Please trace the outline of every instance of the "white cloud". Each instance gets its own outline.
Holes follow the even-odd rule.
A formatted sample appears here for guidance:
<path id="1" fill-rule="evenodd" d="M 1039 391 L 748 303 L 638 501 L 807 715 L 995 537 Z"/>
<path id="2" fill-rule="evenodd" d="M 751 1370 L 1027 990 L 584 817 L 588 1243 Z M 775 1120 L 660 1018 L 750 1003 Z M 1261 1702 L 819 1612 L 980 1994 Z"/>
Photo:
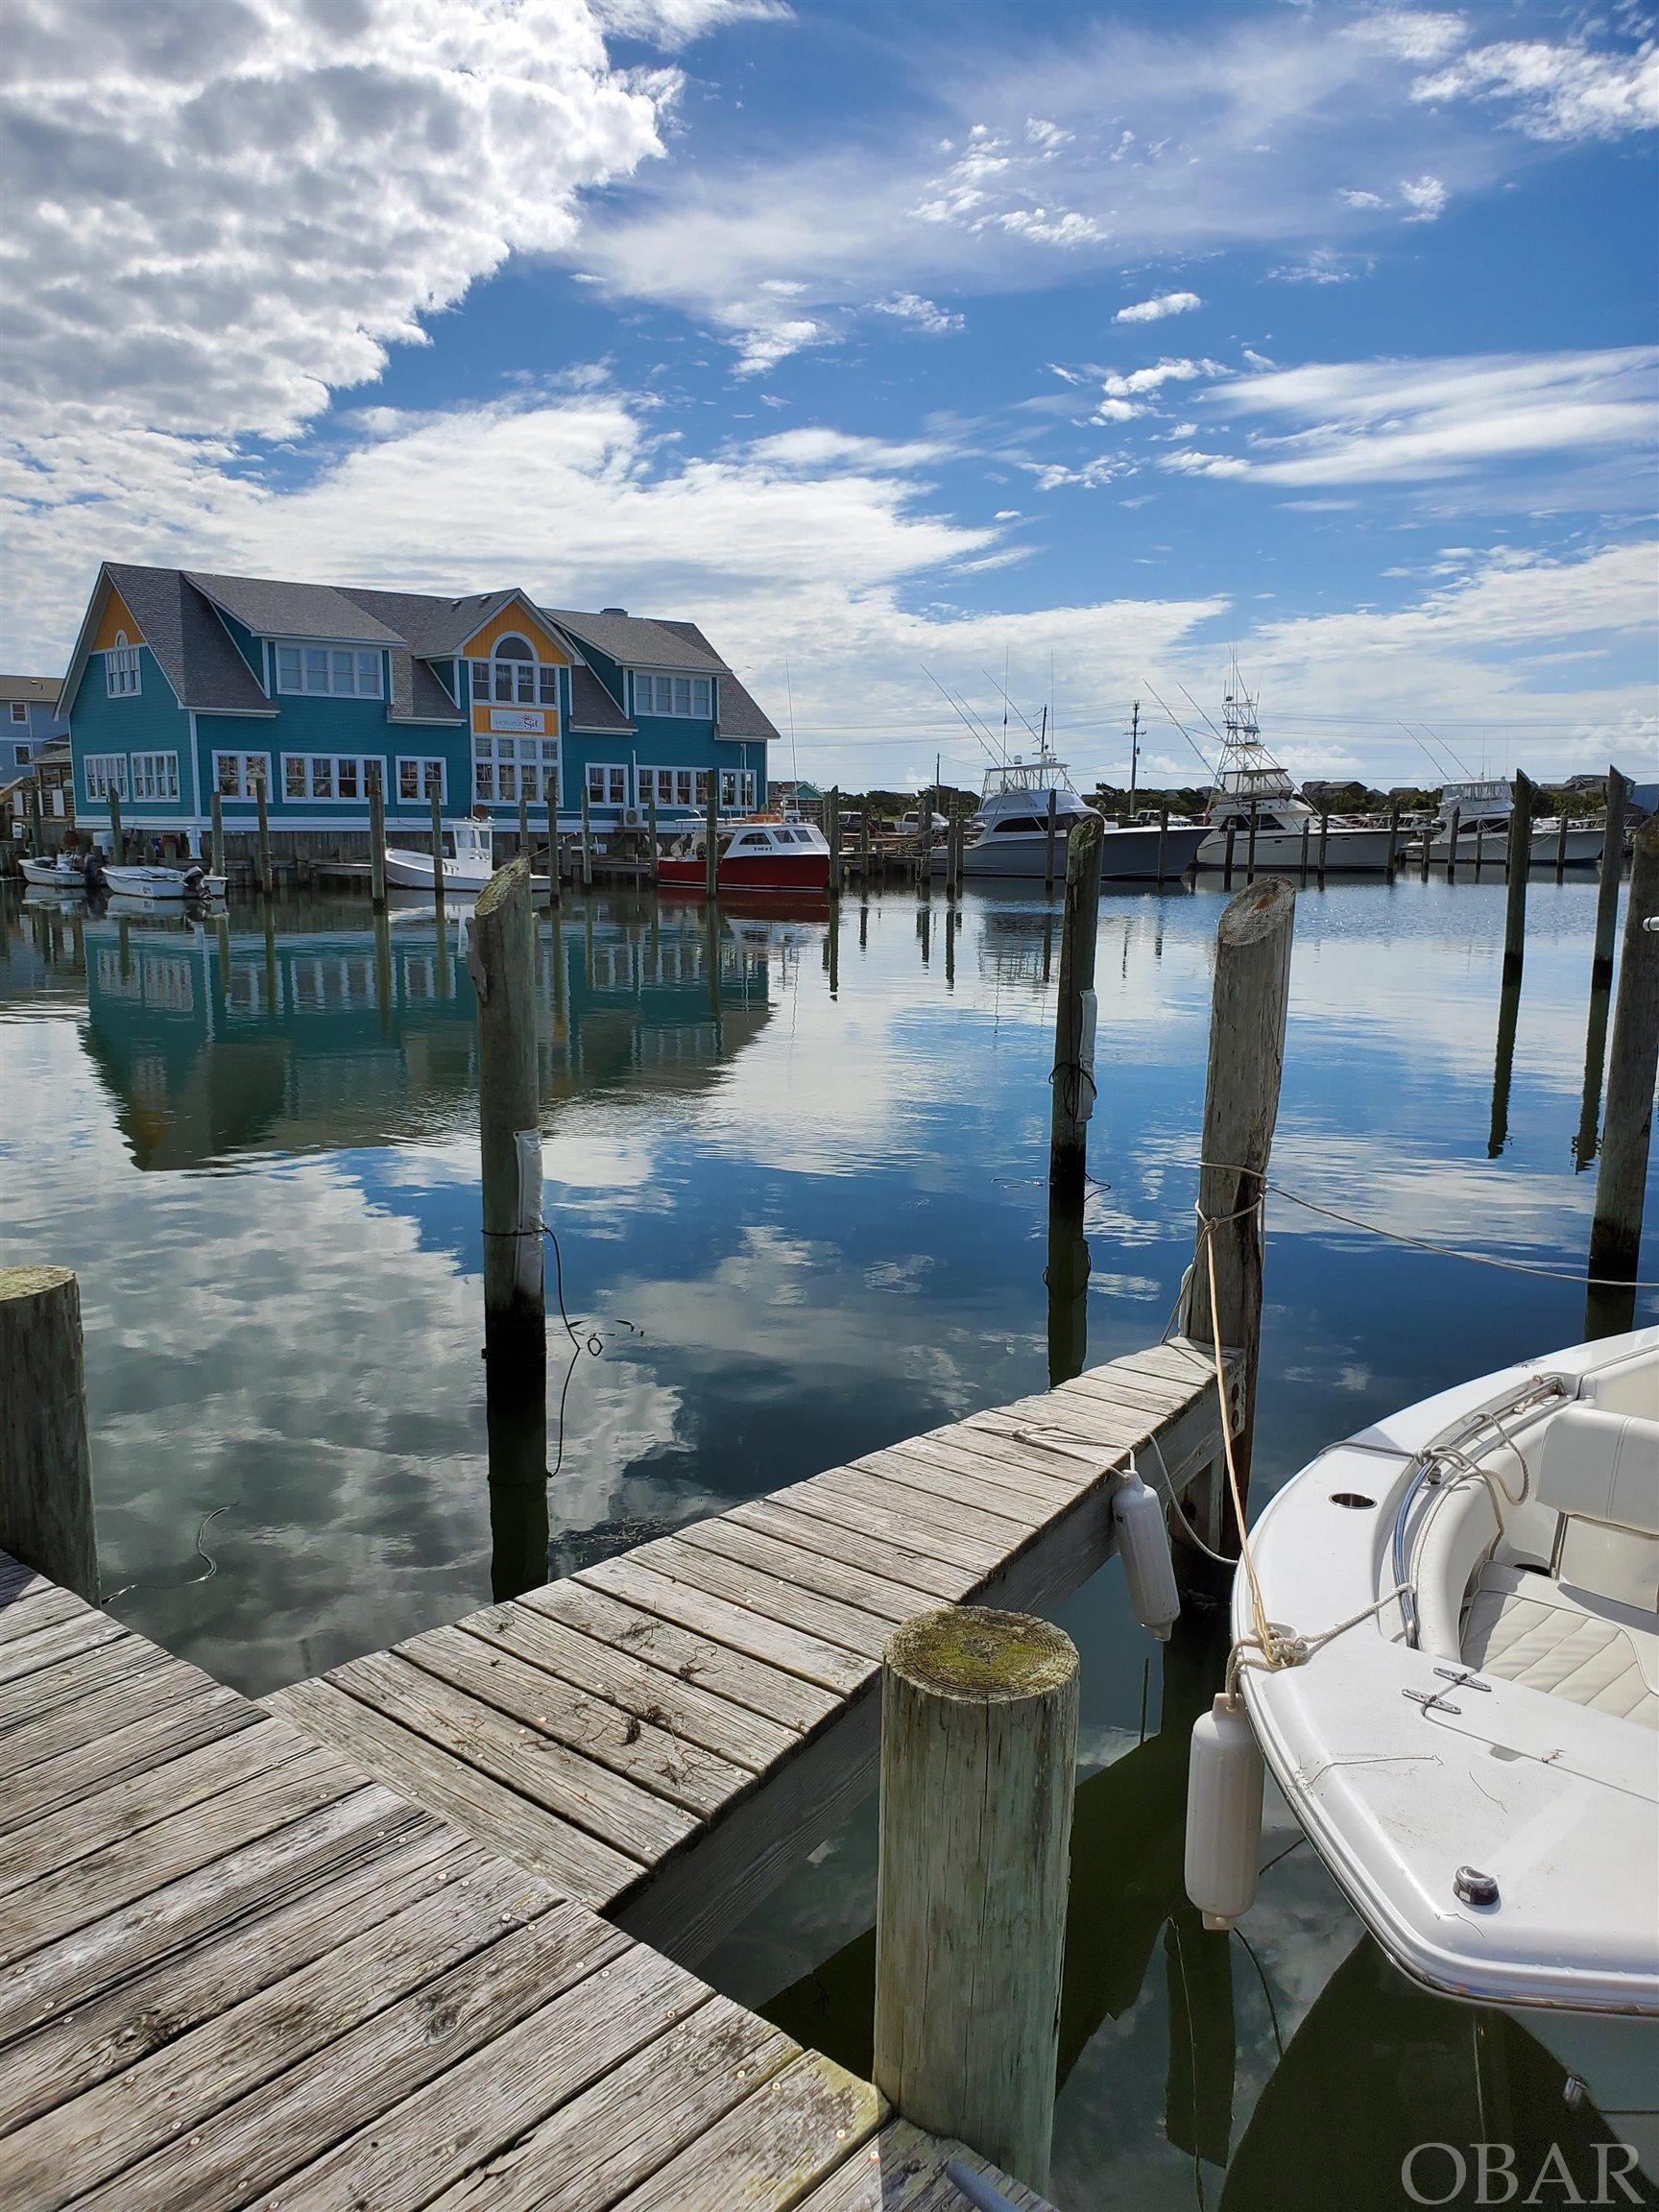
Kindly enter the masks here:
<path id="1" fill-rule="evenodd" d="M 770 321 L 757 321 L 729 339 L 737 355 L 735 373 L 744 377 L 767 373 L 783 359 L 832 336 L 826 326 L 811 318 L 781 316 Z"/>
<path id="2" fill-rule="evenodd" d="M 1103 380 L 1102 391 L 1108 398 L 1126 398 L 1157 392 L 1169 382 L 1187 382 L 1205 375 L 1221 373 L 1220 364 L 1207 360 L 1165 357 L 1158 363 L 1132 372 L 1108 373 Z"/>
<path id="3" fill-rule="evenodd" d="M 1635 51 L 1610 52 L 1580 43 L 1553 44 L 1544 40 L 1505 41 L 1466 49 L 1413 86 L 1413 97 L 1420 102 L 1441 104 L 1463 99 L 1510 103 L 1513 121 L 1529 135 L 1545 140 L 1571 141 L 1608 139 L 1659 126 L 1659 47 L 1649 36 Z"/>
<path id="4" fill-rule="evenodd" d="M 960 331 L 965 325 L 965 318 L 959 313 L 943 309 L 930 300 L 912 292 L 903 292 L 872 302 L 872 311 L 913 324 L 927 333 L 939 335 Z"/>
<path id="5" fill-rule="evenodd" d="M 1659 348 L 1641 347 L 1529 355 L 1484 355 L 1428 361 L 1384 361 L 1314 364 L 1229 379 L 1205 393 L 1205 401 L 1228 414 L 1291 421 L 1297 428 L 1254 439 L 1249 458 L 1230 471 L 1297 488 L 1361 481 L 1432 481 L 1496 463 L 1551 455 L 1576 456 L 1623 447 L 1645 453 L 1651 440 Z"/>
<path id="6" fill-rule="evenodd" d="M 1125 307 L 1117 312 L 1113 319 L 1116 324 L 1146 324 L 1197 309 L 1202 303 L 1200 297 L 1191 291 L 1173 291 Z"/>
<path id="7" fill-rule="evenodd" d="M 1338 199 L 1349 207 L 1366 210 L 1380 210 L 1386 206 L 1387 202 L 1382 195 L 1370 190 L 1345 188 L 1338 192 Z"/>
<path id="8" fill-rule="evenodd" d="M 1409 211 L 1407 221 L 1423 222 L 1435 220 L 1444 210 L 1449 197 L 1447 189 L 1440 180 L 1427 174 L 1414 180 L 1402 180 L 1399 189 L 1401 199 Z"/>
<path id="9" fill-rule="evenodd" d="M 1331 248 L 1322 246 L 1310 250 L 1301 260 L 1269 268 L 1267 275 L 1271 281 L 1326 285 L 1350 281 L 1361 274 L 1368 274 L 1372 265 L 1369 260 L 1340 254 Z"/>
<path id="10" fill-rule="evenodd" d="M 123 406 L 149 428 L 191 434 L 290 433 L 324 407 L 330 392 L 376 377 L 391 344 L 420 341 L 422 318 L 450 306 L 514 252 L 551 252 L 573 243 L 579 191 L 627 175 L 661 150 L 660 116 L 680 86 L 674 71 L 629 77 L 609 67 L 598 18 L 585 0 L 528 0 L 510 11 L 477 0 L 374 0 L 321 12 L 301 0 L 146 0 L 144 7 L 80 3 L 12 11 L 0 107 L 7 310 L 0 322 L 0 374 L 13 423 L 60 425 L 62 408 Z M 711 0 L 695 0 L 681 13 L 709 22 L 720 12 Z"/>

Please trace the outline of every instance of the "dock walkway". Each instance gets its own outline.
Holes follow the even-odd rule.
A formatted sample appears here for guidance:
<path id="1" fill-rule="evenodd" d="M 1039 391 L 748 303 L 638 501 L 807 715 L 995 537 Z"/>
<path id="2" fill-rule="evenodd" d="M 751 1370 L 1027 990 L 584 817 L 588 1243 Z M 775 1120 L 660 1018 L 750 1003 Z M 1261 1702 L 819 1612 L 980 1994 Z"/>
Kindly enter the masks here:
<path id="1" fill-rule="evenodd" d="M 664 1953 L 692 1965 L 858 1802 L 876 1779 L 880 1651 L 895 1627 L 919 1611 L 964 1600 L 1046 1612 L 1082 1584 L 1113 1552 L 1112 1479 L 1136 1454 L 1144 1479 L 1182 1487 L 1219 1457 L 1223 1439 L 1212 1352 L 1178 1338 L 1091 1370 L 1070 1383 L 877 1452 L 270 1696 L 266 1707 L 392 1790 Z"/>
<path id="2" fill-rule="evenodd" d="M 19 2212 L 961 2212 L 944 2162 L 961 2152 L 899 2121 L 873 2088 L 772 2029 L 591 1911 L 551 1881 L 554 1829 L 535 1839 L 524 1815 L 511 1860 L 352 1761 L 353 1743 L 328 1749 L 0 1553 L 0 2200 Z M 707 1795 L 741 1741 L 709 1723 L 708 1771 L 687 1752 L 678 1796 L 638 1789 L 639 1800 L 663 1807 Z M 685 1683 L 679 1712 L 726 1711 L 725 1694 Z M 667 1834 L 667 1815 L 622 1823 L 636 1850 Z M 600 1828 L 621 1806 L 594 1799 L 588 1814 L 591 1887 Z M 969 2156 L 1019 2206 L 1045 2212 L 1040 2200 Z M 666 1771 L 669 1705 L 649 1726 Z M 490 1786 L 527 1808 L 542 1806 L 546 1786 L 534 1791 Z M 637 1681 L 619 1665 L 617 1695 L 637 1695 Z"/>

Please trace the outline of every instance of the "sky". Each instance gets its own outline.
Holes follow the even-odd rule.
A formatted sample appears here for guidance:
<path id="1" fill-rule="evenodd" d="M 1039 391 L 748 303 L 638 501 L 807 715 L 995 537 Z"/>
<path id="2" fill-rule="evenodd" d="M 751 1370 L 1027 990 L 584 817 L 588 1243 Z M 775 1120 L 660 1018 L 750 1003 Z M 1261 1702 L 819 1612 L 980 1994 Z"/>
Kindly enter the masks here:
<path id="1" fill-rule="evenodd" d="M 783 733 L 772 768 L 854 788 L 979 781 L 990 746 L 1026 750 L 1046 710 L 1075 781 L 1122 780 L 1137 700 L 1149 781 L 1201 781 L 1234 650 L 1271 747 L 1295 773 L 1412 783 L 1482 769 L 1655 771 L 1659 26 L 1649 6 L 1243 4 L 793 0 L 0 0 L 0 666 L 60 672 L 103 558 L 448 592 L 518 584 L 543 602 L 696 618 Z"/>

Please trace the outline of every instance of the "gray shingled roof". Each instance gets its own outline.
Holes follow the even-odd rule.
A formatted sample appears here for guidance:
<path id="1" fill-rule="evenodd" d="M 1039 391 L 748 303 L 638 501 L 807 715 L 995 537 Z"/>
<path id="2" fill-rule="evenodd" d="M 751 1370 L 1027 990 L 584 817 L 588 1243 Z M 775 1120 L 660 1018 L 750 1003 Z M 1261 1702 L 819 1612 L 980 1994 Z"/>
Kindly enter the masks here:
<path id="1" fill-rule="evenodd" d="M 620 613 L 589 613 L 544 607 L 541 612 L 582 644 L 589 644 L 618 663 L 630 666 L 678 669 L 707 673 L 723 673 L 725 664 L 692 625 L 646 619 Z"/>
<path id="2" fill-rule="evenodd" d="M 403 641 L 400 634 L 357 603 L 357 596 L 330 586 L 245 578 L 197 571 L 182 571 L 189 582 L 256 635 L 385 645 Z"/>
<path id="3" fill-rule="evenodd" d="M 633 734 L 637 727 L 622 711 L 603 683 L 589 666 L 573 664 L 571 668 L 572 730 Z"/>
<path id="4" fill-rule="evenodd" d="M 516 595 L 512 589 L 456 597 L 345 587 L 341 593 L 388 627 L 419 657 L 439 659 L 456 656 L 467 639 Z"/>
<path id="5" fill-rule="evenodd" d="M 107 569 L 182 707 L 201 711 L 275 711 L 216 613 L 180 570 L 110 564 Z"/>
<path id="6" fill-rule="evenodd" d="M 779 733 L 739 679 L 723 665 L 718 693 L 719 705 L 718 735 L 723 738 L 770 742 L 779 739 Z M 712 655 L 712 649 L 697 625 L 688 621 L 664 619 L 660 626 Z"/>
<path id="7" fill-rule="evenodd" d="M 0 674 L 0 703 L 22 703 L 49 705 L 57 698 L 60 680 L 57 678 Z"/>

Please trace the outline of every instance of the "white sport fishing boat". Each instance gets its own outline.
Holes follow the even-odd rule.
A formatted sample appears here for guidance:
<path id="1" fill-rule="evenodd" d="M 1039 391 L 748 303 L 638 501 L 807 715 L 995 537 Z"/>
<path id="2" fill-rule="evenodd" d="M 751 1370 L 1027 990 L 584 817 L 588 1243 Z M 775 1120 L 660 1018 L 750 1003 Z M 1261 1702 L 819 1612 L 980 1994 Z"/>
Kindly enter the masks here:
<path id="1" fill-rule="evenodd" d="M 493 873 L 493 829 L 489 819 L 461 819 L 442 826 L 442 878 L 445 891 L 460 894 L 482 892 Z M 385 849 L 385 870 L 388 885 L 432 892 L 436 888 L 433 853 L 389 846 Z"/>
<path id="2" fill-rule="evenodd" d="M 1208 831 L 1198 849 L 1197 865 L 1203 871 L 1224 870 L 1228 862 L 1228 831 L 1232 830 L 1234 868 L 1253 866 L 1256 873 L 1285 873 L 1320 864 L 1321 820 L 1317 810 L 1298 796 L 1292 779 L 1270 755 L 1261 737 L 1256 703 L 1242 687 L 1235 661 L 1223 705 L 1223 752 L 1206 819 Z M 1325 870 L 1335 873 L 1386 873 L 1390 862 L 1388 828 L 1332 814 L 1323 838 Z"/>
<path id="3" fill-rule="evenodd" d="M 1445 785 L 1440 794 L 1437 818 L 1429 833 L 1431 863 L 1445 863 L 1453 859 L 1452 826 L 1454 811 L 1457 814 L 1456 861 L 1503 865 L 1507 855 L 1510 820 L 1513 813 L 1513 785 L 1508 780 L 1487 778 Z M 1529 836 L 1529 866 L 1553 865 L 1559 852 L 1567 865 L 1585 866 L 1599 862 L 1604 841 L 1602 825 L 1593 823 L 1568 826 L 1564 851 L 1561 845 L 1559 818 L 1533 820 Z M 1420 858 L 1422 847 L 1420 838 L 1413 849 Z"/>
<path id="4" fill-rule="evenodd" d="M 1262 1756 L 1299 1822 L 1378 1941 L 1403 1970 L 1445 1996 L 1507 2008 L 1579 2080 L 1615 2132 L 1659 2175 L 1659 1330 L 1651 1328 L 1525 1363 L 1423 1401 L 1320 1455 L 1266 1505 L 1235 1580 L 1231 1689 L 1194 1729 L 1187 1867 L 1189 1892 L 1213 1925 L 1230 1926 L 1255 1895 Z"/>
<path id="5" fill-rule="evenodd" d="M 110 894 L 156 902 L 204 902 L 225 897 L 228 880 L 224 875 L 212 874 L 197 864 L 184 869 L 159 866 L 105 865 L 104 879 Z"/>
<path id="6" fill-rule="evenodd" d="M 1065 879 L 1067 837 L 1078 821 L 1095 812 L 1075 792 L 1066 767 L 1045 745 L 1032 762 L 1019 757 L 987 771 L 977 810 L 969 823 L 961 860 L 966 878 L 1044 879 L 1049 868 L 1049 800 L 1054 801 L 1053 869 L 1057 880 Z M 1102 880 L 1155 880 L 1159 872 L 1161 828 L 1156 823 L 1119 827 L 1107 824 L 1102 836 Z M 1170 824 L 1163 836 L 1163 875 L 1176 881 L 1190 868 L 1205 832 L 1203 827 Z M 944 854 L 934 853 L 934 871 L 944 869 Z"/>

